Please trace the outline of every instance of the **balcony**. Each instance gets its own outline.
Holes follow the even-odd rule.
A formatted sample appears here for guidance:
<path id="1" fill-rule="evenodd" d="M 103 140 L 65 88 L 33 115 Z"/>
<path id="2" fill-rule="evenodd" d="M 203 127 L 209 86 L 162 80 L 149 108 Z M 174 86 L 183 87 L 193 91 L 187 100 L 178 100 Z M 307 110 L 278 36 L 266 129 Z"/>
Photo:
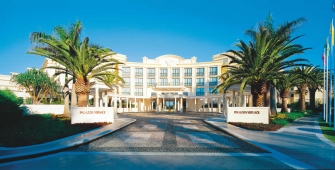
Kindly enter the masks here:
<path id="1" fill-rule="evenodd" d="M 183 85 L 183 83 L 177 82 L 159 82 L 161 83 L 156 83 L 154 87 L 154 89 L 158 90 L 173 91 L 181 91 L 186 88 Z"/>

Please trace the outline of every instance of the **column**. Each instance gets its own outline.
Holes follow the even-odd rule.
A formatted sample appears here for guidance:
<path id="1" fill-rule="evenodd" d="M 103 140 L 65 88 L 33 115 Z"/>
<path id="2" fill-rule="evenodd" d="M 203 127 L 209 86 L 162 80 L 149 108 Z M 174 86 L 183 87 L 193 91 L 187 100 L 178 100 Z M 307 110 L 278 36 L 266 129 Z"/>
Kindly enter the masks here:
<path id="1" fill-rule="evenodd" d="M 246 107 L 246 97 L 243 92 L 241 95 L 241 107 Z"/>
<path id="2" fill-rule="evenodd" d="M 180 103 L 180 113 L 184 112 L 183 111 L 183 98 L 181 96 Z"/>
<path id="3" fill-rule="evenodd" d="M 189 111 L 187 110 L 188 108 L 188 103 L 186 98 L 186 111 Z"/>
<path id="4" fill-rule="evenodd" d="M 248 102 L 249 106 L 249 107 L 253 107 L 253 96 L 251 95 L 249 95 L 249 101 L 248 99 L 249 104 Z"/>
<path id="5" fill-rule="evenodd" d="M 196 98 L 195 97 L 194 104 L 194 111 L 197 112 L 196 102 Z"/>
<path id="6" fill-rule="evenodd" d="M 117 113 L 117 101 L 116 92 L 116 88 L 113 89 L 114 93 L 114 98 L 113 96 L 114 100 L 113 98 L 114 102 L 113 106 L 114 112 L 114 118 L 118 118 Z"/>
<path id="7" fill-rule="evenodd" d="M 217 101 L 218 105 L 218 113 L 221 113 L 221 105 L 222 99 L 221 98 L 217 98 L 218 102 Z"/>
<path id="8" fill-rule="evenodd" d="M 211 112 L 213 112 L 213 98 L 212 97 L 210 98 L 211 104 Z"/>
<path id="9" fill-rule="evenodd" d="M 230 105 L 227 106 L 226 94 L 223 94 L 222 103 L 223 104 L 222 109 L 223 116 L 226 117 L 227 113 L 227 109 L 229 108 L 226 108 Z"/>
<path id="10" fill-rule="evenodd" d="M 165 102 L 165 98 L 163 97 L 162 110 L 164 113 Z"/>
<path id="11" fill-rule="evenodd" d="M 135 109 L 137 108 L 137 113 L 138 111 L 138 105 L 136 100 L 138 99 L 135 97 L 135 103 L 134 101 Z"/>
<path id="12" fill-rule="evenodd" d="M 129 98 L 127 96 L 126 99 L 126 111 L 129 112 L 129 104 L 128 106 L 129 102 L 128 104 L 129 100 L 128 102 Z"/>
<path id="13" fill-rule="evenodd" d="M 174 112 L 177 112 L 177 99 L 178 98 L 174 97 Z"/>
<path id="14" fill-rule="evenodd" d="M 95 103 L 95 107 L 99 107 L 99 89 L 97 85 L 95 87 L 95 94 L 94 98 L 95 102 L 93 103 Z"/>

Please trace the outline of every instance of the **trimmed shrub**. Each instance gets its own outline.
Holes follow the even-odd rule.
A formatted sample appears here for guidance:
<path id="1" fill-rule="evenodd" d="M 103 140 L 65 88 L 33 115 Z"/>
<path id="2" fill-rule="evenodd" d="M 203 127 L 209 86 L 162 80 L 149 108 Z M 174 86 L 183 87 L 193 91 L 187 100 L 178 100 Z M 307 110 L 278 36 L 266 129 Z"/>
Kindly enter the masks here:
<path id="1" fill-rule="evenodd" d="M 14 93 L 11 91 L 7 89 L 5 90 L 0 90 L 0 109 L 1 107 L 0 115 L 1 119 L 0 120 L 0 128 L 4 128 L 13 126 L 19 122 L 23 114 L 23 110 L 20 106 L 23 102 L 22 98 L 20 98 L 16 97 Z"/>

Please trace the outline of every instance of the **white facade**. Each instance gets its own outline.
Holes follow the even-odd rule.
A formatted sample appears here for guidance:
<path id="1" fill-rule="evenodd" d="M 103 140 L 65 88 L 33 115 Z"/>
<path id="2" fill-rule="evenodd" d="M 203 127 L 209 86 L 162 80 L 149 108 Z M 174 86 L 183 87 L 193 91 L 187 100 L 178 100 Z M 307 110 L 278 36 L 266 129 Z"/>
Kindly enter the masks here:
<path id="1" fill-rule="evenodd" d="M 221 54 L 214 55 L 211 62 L 198 62 L 196 57 L 185 59 L 179 56 L 170 54 L 151 59 L 143 57 L 141 62 L 128 62 L 126 56 L 121 54 L 117 54 L 112 57 L 125 64 L 119 65 L 119 73 L 126 83 L 123 87 L 115 87 L 115 89 L 111 89 L 101 82 L 95 81 L 95 85 L 91 87 L 90 99 L 94 98 L 94 107 L 105 107 L 117 105 L 116 102 L 123 104 L 118 104 L 117 112 L 167 112 L 165 111 L 178 112 L 188 111 L 197 112 L 225 112 L 225 108 L 229 106 L 234 106 L 241 107 L 245 106 L 250 96 L 250 87 L 247 86 L 243 94 L 238 93 L 240 89 L 239 85 L 232 86 L 225 95 L 215 93 L 211 93 L 214 87 L 220 83 L 219 76 L 226 70 L 221 68 L 221 66 L 229 63 L 229 59 Z M 9 82 L 11 75 L 15 73 L 8 75 L 0 75 L 0 89 L 10 88 L 17 96 L 23 98 L 30 96 L 13 84 Z M 58 66 L 59 64 L 49 59 L 45 59 L 42 67 L 49 66 Z M 65 84 L 65 75 L 61 75 L 57 79 L 61 86 Z M 287 103 L 295 102 L 296 98 L 292 89 L 291 97 Z M 52 69 L 45 69 L 49 76 L 53 76 L 56 70 Z M 322 99 L 322 93 L 316 92 L 316 98 Z M 71 81 L 69 85 L 70 91 L 72 87 Z M 248 105 L 251 106 L 251 100 Z M 306 95 L 308 101 L 308 95 Z"/>

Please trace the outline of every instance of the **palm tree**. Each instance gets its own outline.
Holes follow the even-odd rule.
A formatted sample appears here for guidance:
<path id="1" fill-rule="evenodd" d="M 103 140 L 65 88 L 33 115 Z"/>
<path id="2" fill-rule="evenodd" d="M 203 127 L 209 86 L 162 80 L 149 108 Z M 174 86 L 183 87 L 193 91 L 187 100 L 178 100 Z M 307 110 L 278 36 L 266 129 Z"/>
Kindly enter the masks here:
<path id="1" fill-rule="evenodd" d="M 304 48 L 300 45 L 291 43 L 302 36 L 298 36 L 293 38 L 288 33 L 286 27 L 291 26 L 288 24 L 281 26 L 273 33 L 264 25 L 260 24 L 256 31 L 247 33 L 252 37 L 253 41 L 248 43 L 241 40 L 235 45 L 240 50 L 230 50 L 226 53 L 223 54 L 231 60 L 229 65 L 223 66 L 228 68 L 228 72 L 224 73 L 230 75 L 225 82 L 215 87 L 219 90 L 226 89 L 234 84 L 241 83 L 241 93 L 247 84 L 251 84 L 251 92 L 253 96 L 253 105 L 259 107 L 264 106 L 264 95 L 267 89 L 267 83 L 270 83 L 279 76 L 280 73 L 285 73 L 285 70 L 300 64 L 298 63 L 308 61 L 305 59 L 298 59 L 288 60 L 288 58 L 296 54 L 301 54 L 309 48 Z"/>
<path id="2" fill-rule="evenodd" d="M 72 76 L 68 81 L 71 81 L 74 77 L 76 78 L 75 87 L 75 91 L 78 96 L 78 106 L 83 107 L 87 106 L 87 95 L 89 94 L 91 85 L 90 79 L 101 76 L 110 74 L 109 70 L 115 69 L 115 64 L 120 64 L 116 59 L 112 58 L 113 52 L 107 48 L 103 48 L 97 45 L 89 45 L 89 39 L 87 36 L 81 43 L 78 36 L 73 36 L 78 38 L 72 39 L 66 38 L 66 41 L 62 41 L 61 38 L 57 37 L 47 36 L 53 38 L 47 38 L 41 37 L 36 40 L 41 45 L 35 46 L 32 50 L 27 53 L 34 54 L 46 57 L 55 61 L 63 66 L 49 66 L 45 68 L 57 69 L 58 71 L 55 75 L 65 74 L 67 73 Z"/>
<path id="3" fill-rule="evenodd" d="M 306 91 L 309 83 L 310 84 L 317 84 L 319 83 L 314 76 L 317 75 L 321 76 L 319 72 L 321 72 L 321 69 L 317 67 L 313 66 L 303 66 L 301 67 L 296 67 L 294 70 L 295 74 L 298 74 L 299 76 L 297 84 L 297 86 L 299 94 L 299 100 L 300 110 L 304 112 L 305 110 L 306 112 L 306 105 L 305 101 Z M 315 97 L 314 95 L 314 99 L 315 101 Z M 315 92 L 314 93 L 315 95 Z"/>
<path id="4" fill-rule="evenodd" d="M 103 75 L 95 78 L 97 79 L 104 83 L 107 86 L 112 89 L 114 89 L 114 85 L 122 86 L 126 83 L 125 82 L 121 76 L 119 76 L 117 72 L 110 72 L 109 74 L 105 75 Z"/>
<path id="5" fill-rule="evenodd" d="M 265 21 L 260 23 L 260 26 L 264 26 L 269 32 L 271 36 L 275 37 L 276 33 L 282 34 L 284 36 L 290 36 L 296 28 L 300 26 L 302 23 L 306 21 L 306 19 L 304 18 L 299 18 L 293 21 L 289 22 L 287 22 L 277 28 L 274 28 L 274 24 L 272 16 L 270 13 Z M 276 84 L 276 80 L 274 79 L 269 81 L 267 85 L 268 89 L 266 93 L 266 106 L 270 106 L 270 113 L 273 115 L 277 115 L 277 108 L 276 99 L 277 95 Z M 252 29 L 246 30 L 246 34 L 251 36 L 251 38 L 255 41 L 257 33 L 257 32 Z M 286 40 L 289 41 L 290 39 Z M 276 57 L 278 56 L 273 56 Z"/>
<path id="6" fill-rule="evenodd" d="M 315 81 L 310 81 L 308 84 L 309 95 L 310 101 L 310 107 L 312 110 L 315 109 L 315 95 L 316 91 L 321 89 L 323 86 L 323 70 L 319 68 L 320 69 L 316 69 L 313 73 L 310 73 L 314 75 L 310 75 L 314 78 L 315 78 Z"/>
<path id="7" fill-rule="evenodd" d="M 62 26 L 55 26 L 54 31 L 57 36 L 52 36 L 42 32 L 35 32 L 31 33 L 30 37 L 30 41 L 38 44 L 38 40 L 42 38 L 47 39 L 52 39 L 62 41 L 75 46 L 79 49 L 80 43 L 80 36 L 82 28 L 82 25 L 80 21 L 78 21 L 74 24 L 69 24 L 71 25 L 67 28 L 66 28 Z M 63 115 L 67 117 L 71 116 L 70 115 L 69 104 L 69 90 L 68 83 L 71 81 L 68 81 L 68 72 L 66 72 L 64 88 L 63 92 L 64 94 L 64 110 Z M 76 94 L 74 88 L 75 90 L 75 78 L 73 78 L 72 88 L 71 95 L 71 105 L 74 106 L 76 105 Z M 49 50 L 51 51 L 49 52 L 53 52 L 58 55 L 62 55 L 61 53 L 57 53 L 52 47 L 49 47 L 44 49 Z"/>
<path id="8" fill-rule="evenodd" d="M 35 69 L 33 68 L 24 73 L 16 74 L 18 75 L 13 75 L 10 80 L 11 82 L 17 84 L 15 85 L 19 85 L 20 88 L 25 89 L 27 93 L 31 96 L 33 100 L 33 104 L 39 104 L 42 99 L 48 94 L 53 93 L 51 94 L 56 94 L 59 86 L 56 81 L 52 79 L 45 73 L 40 70 Z"/>
<path id="9" fill-rule="evenodd" d="M 292 72 L 290 72 L 286 74 L 282 74 L 276 85 L 279 91 L 281 99 L 282 99 L 282 105 L 281 112 L 288 112 L 287 102 L 287 98 L 289 98 L 289 89 L 293 87 L 295 87 L 297 81 L 299 77 L 298 75 L 291 71 Z"/>

